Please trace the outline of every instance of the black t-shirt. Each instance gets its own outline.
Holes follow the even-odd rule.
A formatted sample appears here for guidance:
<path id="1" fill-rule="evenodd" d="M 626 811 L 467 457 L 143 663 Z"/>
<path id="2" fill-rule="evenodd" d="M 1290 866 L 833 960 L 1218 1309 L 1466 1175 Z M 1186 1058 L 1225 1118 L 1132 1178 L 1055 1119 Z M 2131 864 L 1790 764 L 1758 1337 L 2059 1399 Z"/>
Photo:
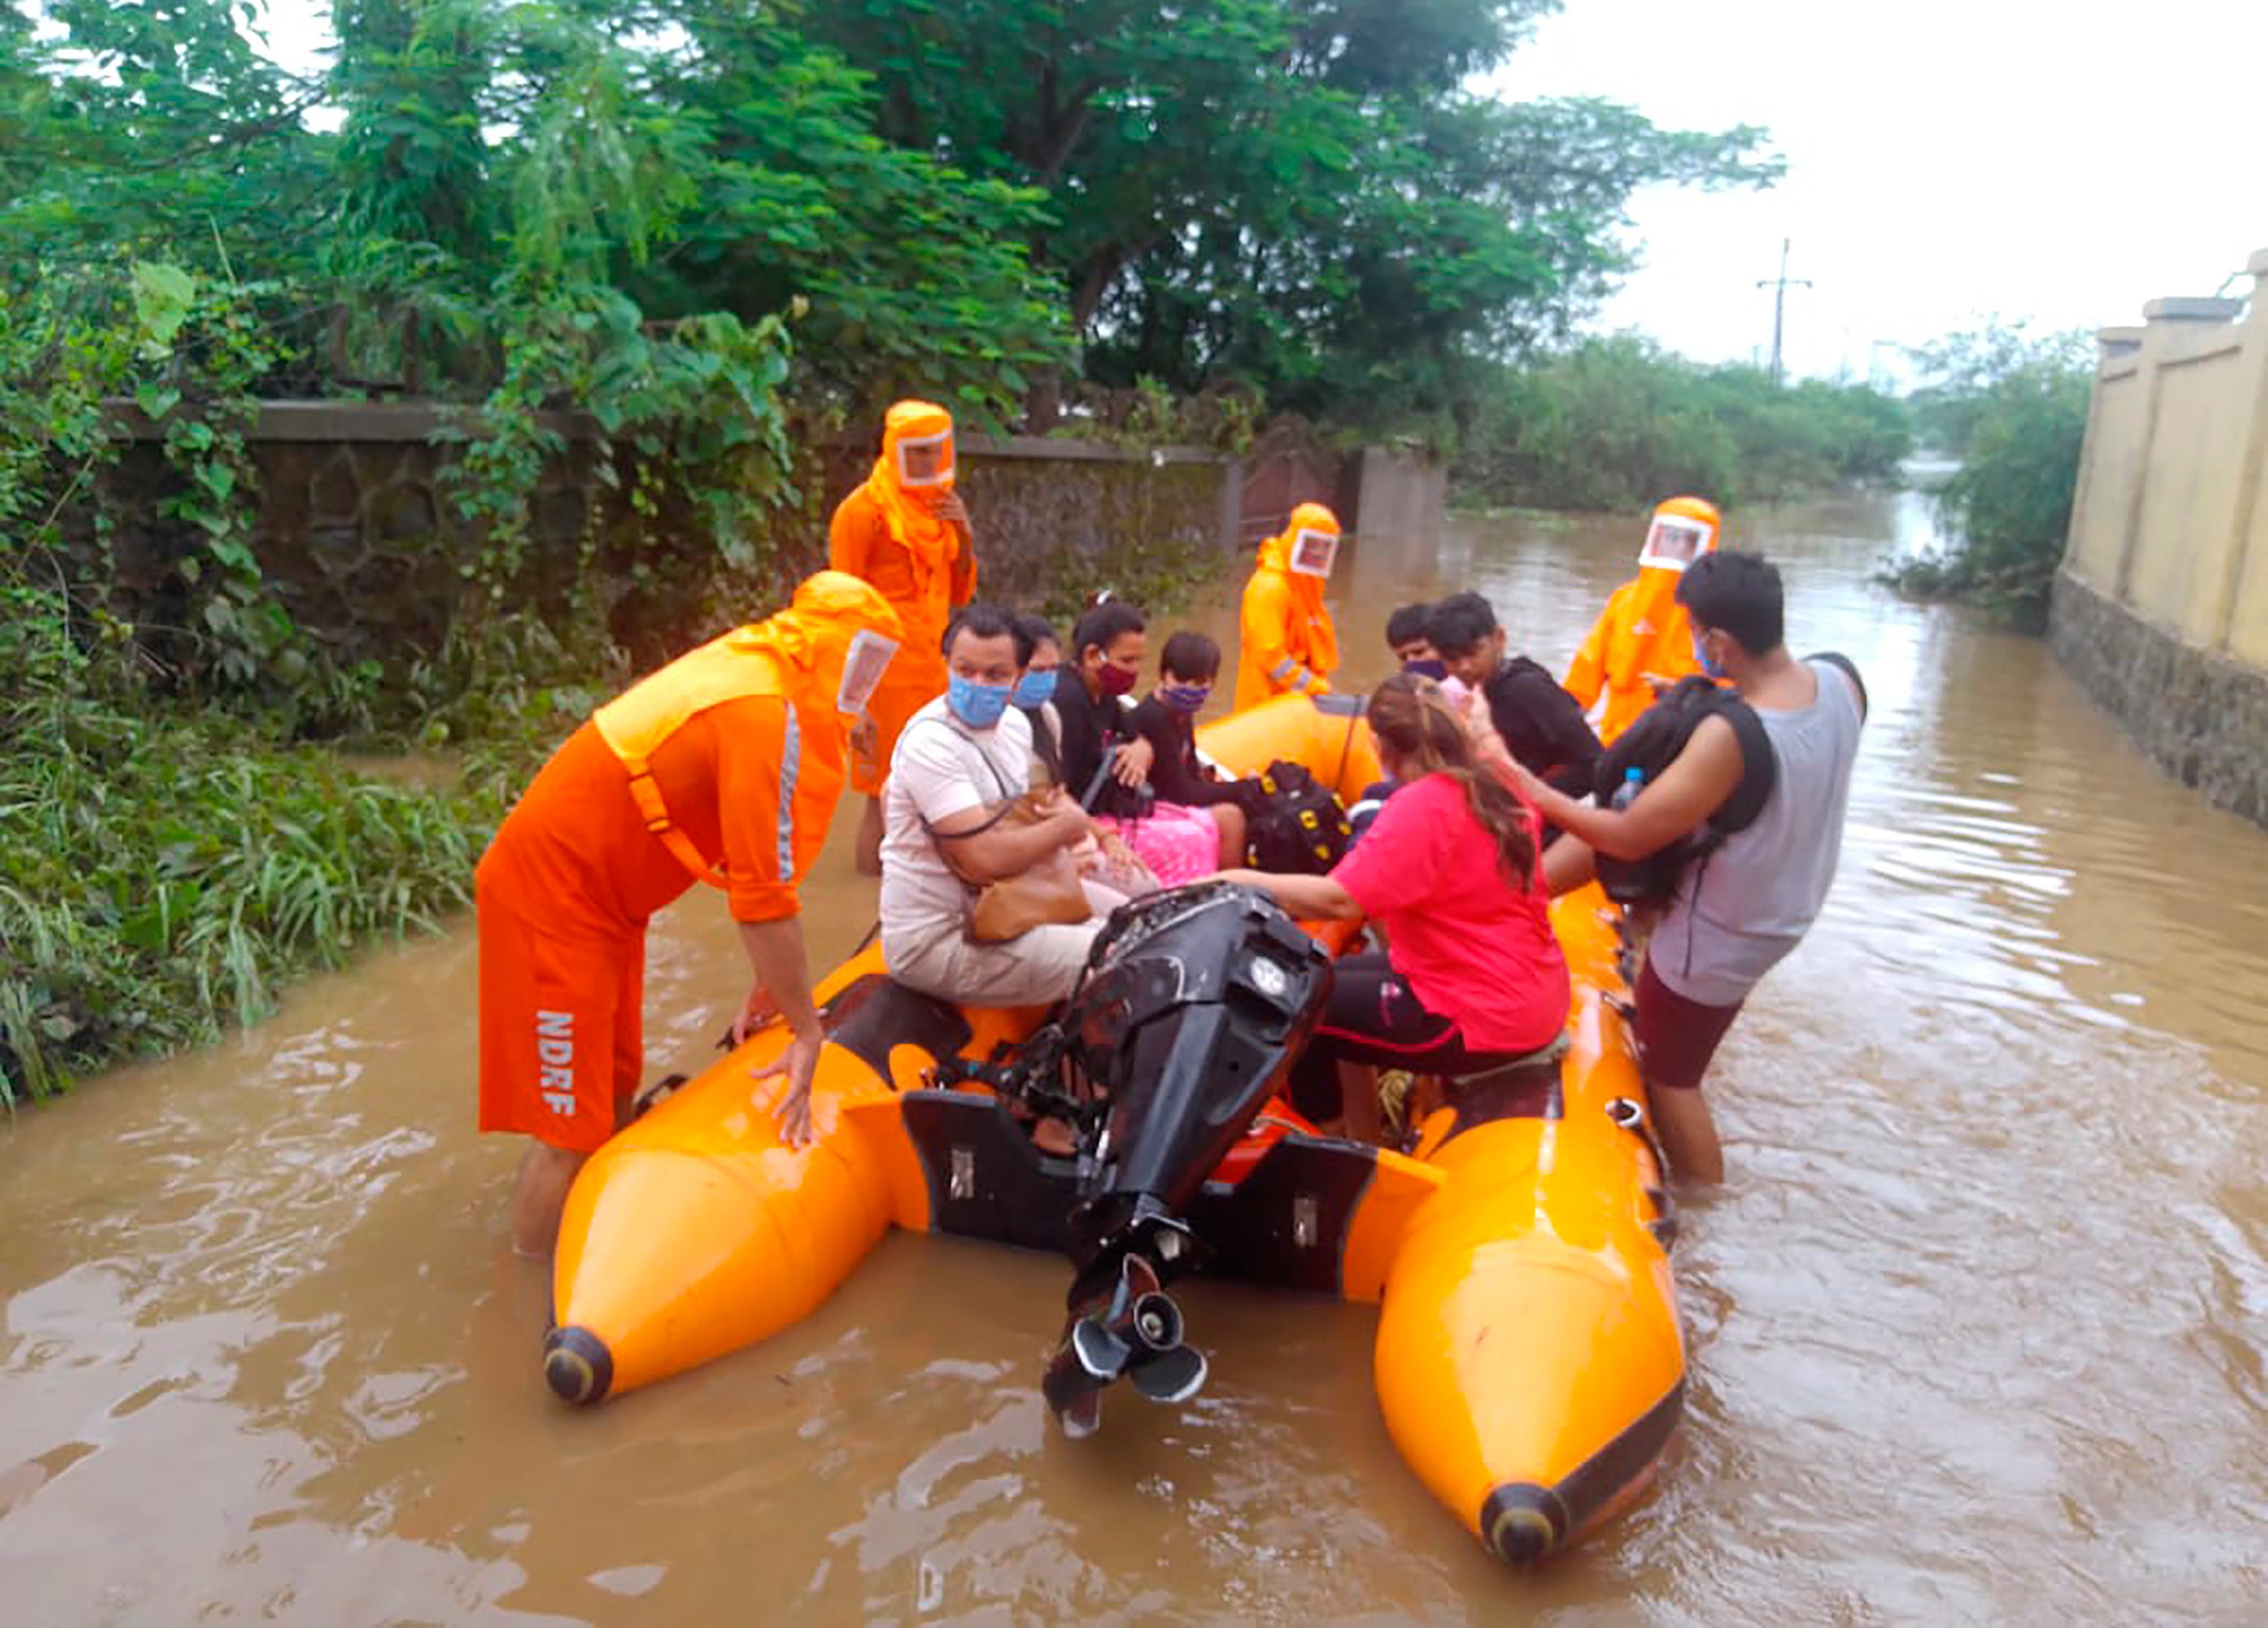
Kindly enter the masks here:
<path id="1" fill-rule="evenodd" d="M 1235 783 L 1206 780 L 1197 759 L 1190 716 L 1170 708 L 1154 694 L 1133 708 L 1130 722 L 1133 731 L 1152 744 L 1154 756 L 1147 781 L 1160 802 L 1191 807 L 1241 801 Z"/>
<path id="2" fill-rule="evenodd" d="M 1109 746 L 1134 738 L 1127 706 L 1119 697 L 1092 697 L 1073 666 L 1067 663 L 1059 668 L 1053 698 L 1061 725 L 1061 750 L 1064 788 L 1072 798 L 1081 798 L 1094 782 Z"/>
<path id="3" fill-rule="evenodd" d="M 1509 657 L 1483 686 L 1495 726 L 1513 757 L 1555 788 L 1578 800 L 1589 795 L 1601 746 L 1579 703 L 1538 664 L 1524 656 Z"/>

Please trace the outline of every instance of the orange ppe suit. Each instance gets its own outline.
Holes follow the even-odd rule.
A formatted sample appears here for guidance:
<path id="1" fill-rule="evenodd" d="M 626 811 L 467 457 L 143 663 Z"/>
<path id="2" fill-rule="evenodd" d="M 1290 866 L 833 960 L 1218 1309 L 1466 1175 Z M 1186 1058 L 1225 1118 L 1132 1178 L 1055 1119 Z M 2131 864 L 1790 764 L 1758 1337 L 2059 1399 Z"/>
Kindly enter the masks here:
<path id="1" fill-rule="evenodd" d="M 1685 610 L 1674 597 L 1685 566 L 1715 547 L 1722 526 L 1718 510 L 1704 499 L 1681 495 L 1659 505 L 1652 517 L 1638 576 L 1617 588 L 1568 670 L 1563 686 L 1587 710 L 1604 691 L 1606 705 L 1598 732 L 1602 744 L 1609 743 L 1651 705 L 1654 697 L 1646 674 L 1673 680 L 1701 671 L 1692 653 L 1691 627 Z"/>
<path id="2" fill-rule="evenodd" d="M 542 768 L 500 827 L 476 870 L 480 1024 L 480 1129 L 525 1133 L 557 1147 L 587 1152 L 610 1135 L 642 1073 L 641 994 L 646 923 L 699 878 L 724 887 L 735 920 L 762 923 L 798 913 L 797 881 L 819 856 L 843 782 L 849 720 L 839 708 L 847 675 L 867 683 L 901 631 L 895 612 L 872 586 L 841 573 L 821 572 L 799 585 L 789 610 L 726 634 L 652 673 L 585 721 Z"/>
<path id="3" fill-rule="evenodd" d="M 879 795 L 898 735 L 913 713 L 947 687 L 941 642 L 954 609 L 972 600 L 977 578 L 973 535 L 966 525 L 947 521 L 935 511 L 954 488 L 953 426 L 948 412 L 932 403 L 908 400 L 893 405 L 886 416 L 882 450 L 867 480 L 840 503 L 829 526 L 829 566 L 869 582 L 895 607 L 905 631 L 902 648 L 868 709 L 873 728 L 871 752 L 862 746 L 852 766 L 852 788 L 868 796 Z M 924 468 L 910 466 L 915 453 L 925 453 Z"/>
<path id="4" fill-rule="evenodd" d="M 1328 508 L 1311 502 L 1293 509 L 1284 532 L 1260 543 L 1256 570 L 1243 590 L 1240 621 L 1241 648 L 1233 708 L 1240 711 L 1285 693 L 1323 694 L 1338 659 L 1335 627 L 1323 601 L 1323 588 L 1340 535 L 1338 522 Z"/>

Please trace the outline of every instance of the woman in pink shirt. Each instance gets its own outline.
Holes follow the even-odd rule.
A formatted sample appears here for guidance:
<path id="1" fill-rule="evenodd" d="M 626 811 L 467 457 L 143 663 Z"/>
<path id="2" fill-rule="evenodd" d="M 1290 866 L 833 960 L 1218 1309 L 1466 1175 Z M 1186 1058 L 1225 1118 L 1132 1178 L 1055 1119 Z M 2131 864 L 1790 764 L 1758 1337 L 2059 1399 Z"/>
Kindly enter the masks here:
<path id="1" fill-rule="evenodd" d="M 1570 1008 L 1570 974 L 1549 920 L 1548 898 L 1537 859 L 1539 817 L 1522 796 L 1475 763 L 1464 729 L 1432 682 L 1404 673 L 1385 680 L 1371 696 L 1366 713 L 1385 769 L 1400 784 L 1359 845 L 1326 876 L 1226 870 L 1220 878 L 1264 889 L 1292 915 L 1308 920 L 1366 918 L 1383 930 L 1390 948 L 1339 960 L 1328 1007 L 1292 1078 L 1295 1105 L 1319 1122 L 1342 1116 L 1338 1062 L 1393 1067 L 1454 1079 L 1486 1072 L 1548 1045 L 1565 1026 Z"/>

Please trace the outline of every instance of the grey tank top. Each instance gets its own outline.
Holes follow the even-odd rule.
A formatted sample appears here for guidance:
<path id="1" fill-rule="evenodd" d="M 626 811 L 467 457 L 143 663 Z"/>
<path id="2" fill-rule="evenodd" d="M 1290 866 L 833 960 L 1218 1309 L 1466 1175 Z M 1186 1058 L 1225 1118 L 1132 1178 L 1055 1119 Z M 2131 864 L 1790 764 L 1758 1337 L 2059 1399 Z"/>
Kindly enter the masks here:
<path id="1" fill-rule="evenodd" d="M 1800 941 L 1823 906 L 1836 870 L 1862 719 L 1857 695 L 1846 675 L 1827 662 L 1807 663 L 1819 693 L 1810 706 L 1796 710 L 1756 710 L 1776 758 L 1775 786 L 1756 820 L 1688 872 L 1653 935 L 1647 956 L 1656 976 L 1675 994 L 1705 1005 L 1725 1006 L 1738 1002 Z"/>

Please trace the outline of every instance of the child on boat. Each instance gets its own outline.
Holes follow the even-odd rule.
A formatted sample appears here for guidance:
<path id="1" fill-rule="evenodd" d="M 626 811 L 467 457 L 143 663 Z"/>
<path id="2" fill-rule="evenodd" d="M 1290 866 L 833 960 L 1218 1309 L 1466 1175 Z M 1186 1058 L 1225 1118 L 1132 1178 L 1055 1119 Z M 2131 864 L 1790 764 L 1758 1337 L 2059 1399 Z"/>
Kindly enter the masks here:
<path id="1" fill-rule="evenodd" d="M 1147 779 L 1156 800 L 1143 818 L 1125 823 L 1128 840 L 1165 884 L 1174 885 L 1242 862 L 1248 840 L 1241 783 L 1211 779 L 1199 762 L 1194 739 L 1194 719 L 1209 700 L 1221 663 L 1220 648 L 1210 636 L 1183 629 L 1169 636 L 1160 656 L 1159 685 L 1133 711 L 1130 722 L 1137 736 L 1150 744 L 1152 755 Z"/>

